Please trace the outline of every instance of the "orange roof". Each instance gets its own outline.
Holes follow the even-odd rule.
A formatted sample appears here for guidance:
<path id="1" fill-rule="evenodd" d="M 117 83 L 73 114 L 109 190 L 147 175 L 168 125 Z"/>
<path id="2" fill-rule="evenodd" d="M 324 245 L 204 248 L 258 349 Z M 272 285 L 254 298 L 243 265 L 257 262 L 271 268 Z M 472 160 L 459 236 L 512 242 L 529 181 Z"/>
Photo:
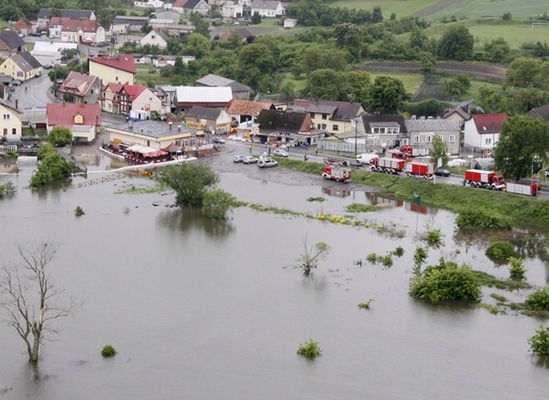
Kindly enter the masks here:
<path id="1" fill-rule="evenodd" d="M 248 100 L 240 100 L 236 99 L 232 101 L 232 102 L 228 110 L 229 114 L 240 115 L 245 115 L 258 116 L 261 111 L 265 109 L 270 109 L 273 105 L 272 103 L 252 101 Z"/>
<path id="2" fill-rule="evenodd" d="M 129 96 L 129 102 L 133 102 L 141 93 L 147 89 L 147 87 L 137 84 L 133 84 L 135 85 L 124 85 L 124 90 Z"/>
<path id="3" fill-rule="evenodd" d="M 135 74 L 136 70 L 133 54 L 119 54 L 115 56 L 101 56 L 93 57 L 89 58 L 89 61 L 108 66 L 117 69 Z"/>
<path id="4" fill-rule="evenodd" d="M 94 20 L 79 20 L 69 19 L 63 23 L 62 27 L 62 31 L 67 32 L 78 32 L 80 31 L 88 33 L 97 32 L 99 27 L 98 23 Z"/>
<path id="5" fill-rule="evenodd" d="M 98 104 L 59 103 L 51 103 L 47 105 L 47 123 L 51 126 L 59 126 L 70 127 L 74 125 L 74 117 L 80 114 L 83 118 L 83 125 L 101 125 L 101 116 L 99 106 Z"/>

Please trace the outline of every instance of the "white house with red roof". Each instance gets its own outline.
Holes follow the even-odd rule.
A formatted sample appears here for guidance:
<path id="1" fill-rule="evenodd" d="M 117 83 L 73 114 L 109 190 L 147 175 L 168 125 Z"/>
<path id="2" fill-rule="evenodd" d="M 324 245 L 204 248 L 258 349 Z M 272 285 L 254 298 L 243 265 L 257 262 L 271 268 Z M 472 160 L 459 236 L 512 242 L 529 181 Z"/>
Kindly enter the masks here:
<path id="1" fill-rule="evenodd" d="M 114 56 L 99 56 L 89 58 L 89 74 L 96 76 L 102 81 L 103 85 L 110 82 L 121 84 L 127 84 L 134 85 L 136 70 L 133 54 L 119 54 Z"/>
<path id="2" fill-rule="evenodd" d="M 211 11 L 211 6 L 204 0 L 177 0 L 172 4 L 172 9 L 182 14 L 189 15 L 194 12 L 200 13 L 205 16 Z"/>
<path id="3" fill-rule="evenodd" d="M 69 19 L 63 23 L 60 32 L 60 37 L 63 42 L 71 42 L 87 44 L 95 44 L 105 42 L 106 38 L 106 33 L 104 28 L 98 24 L 98 22 L 94 20 L 81 20 Z"/>
<path id="4" fill-rule="evenodd" d="M 151 112 L 157 112 L 160 116 L 164 114 L 162 102 L 160 98 L 147 87 L 139 84 L 129 85 L 122 85 L 110 82 L 105 88 L 101 100 L 102 110 L 111 113 L 121 115 L 129 115 L 131 118 L 143 120 L 150 119 Z"/>
<path id="5" fill-rule="evenodd" d="M 100 109 L 98 104 L 55 103 L 47 104 L 47 111 L 46 115 L 47 121 L 47 131 L 49 132 L 56 127 L 64 127 L 70 129 L 74 138 L 86 142 L 90 142 L 94 140 L 101 126 L 101 116 Z"/>
<path id="6" fill-rule="evenodd" d="M 473 114 L 470 120 L 465 121 L 464 130 L 464 145 L 471 147 L 478 148 L 482 150 L 492 150 L 498 142 L 503 122 L 507 116 L 506 114 Z"/>

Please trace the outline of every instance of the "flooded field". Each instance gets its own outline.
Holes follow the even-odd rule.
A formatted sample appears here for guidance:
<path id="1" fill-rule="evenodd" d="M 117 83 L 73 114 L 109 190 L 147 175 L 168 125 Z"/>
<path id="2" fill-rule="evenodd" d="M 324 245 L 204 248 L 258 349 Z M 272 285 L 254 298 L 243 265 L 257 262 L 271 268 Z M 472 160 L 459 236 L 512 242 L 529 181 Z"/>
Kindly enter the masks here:
<path id="1" fill-rule="evenodd" d="M 527 339 L 543 321 L 520 315 L 491 315 L 487 310 L 427 306 L 407 295 L 413 255 L 421 234 L 429 227 L 440 228 L 446 237 L 444 249 L 429 252 L 431 264 L 444 254 L 500 277 L 508 277 L 507 267 L 496 268 L 483 254 L 488 237 L 455 238 L 454 215 L 449 212 L 379 197 L 365 188 L 324 182 L 319 178 L 281 169 L 261 170 L 254 166 L 231 165 L 229 155 L 208 160 L 221 174 L 220 186 L 240 199 L 300 211 L 342 214 L 349 203 L 386 203 L 386 208 L 359 216 L 404 230 L 404 238 L 394 238 L 369 229 L 338 225 L 302 218 L 260 213 L 247 208 L 235 209 L 227 222 L 214 222 L 195 212 L 166 207 L 174 201 L 173 193 L 114 194 L 132 185 L 140 187 L 154 184 L 146 178 L 129 177 L 78 189 L 69 188 L 37 193 L 26 189 L 30 167 L 21 169 L 19 176 L 0 177 L 0 183 L 12 179 L 19 189 L 15 198 L 0 201 L 1 260 L 16 260 L 16 244 L 47 240 L 58 243 L 58 257 L 52 275 L 79 304 L 74 317 L 59 321 L 56 341 L 46 343 L 38 371 L 29 370 L 20 340 L 9 327 L 0 327 L 0 399 L 207 399 L 508 399 L 547 399 L 549 395 L 549 371 L 529 355 Z M 324 240 L 333 250 L 309 279 L 293 267 L 306 239 L 311 243 Z M 534 251 L 526 260 L 528 282 L 541 287 L 549 281 L 549 264 Z M 354 263 L 372 252 L 383 254 L 401 245 L 406 251 L 389 269 L 365 262 L 361 268 Z M 318 341 L 324 353 L 312 363 L 296 355 L 297 346 L 310 338 Z M 100 348 L 109 342 L 120 352 L 113 360 L 102 360 Z M 105 159 L 91 159 L 97 171 L 110 162 Z M 372 310 L 359 310 L 357 304 L 373 299 Z M 78 204 L 87 212 L 83 217 L 75 218 L 73 210 Z M 521 301 L 528 292 L 518 291 L 508 297 Z M 484 302 L 490 302 L 489 294 L 499 290 L 484 288 Z M 324 202 L 307 202 L 308 197 L 324 197 Z"/>

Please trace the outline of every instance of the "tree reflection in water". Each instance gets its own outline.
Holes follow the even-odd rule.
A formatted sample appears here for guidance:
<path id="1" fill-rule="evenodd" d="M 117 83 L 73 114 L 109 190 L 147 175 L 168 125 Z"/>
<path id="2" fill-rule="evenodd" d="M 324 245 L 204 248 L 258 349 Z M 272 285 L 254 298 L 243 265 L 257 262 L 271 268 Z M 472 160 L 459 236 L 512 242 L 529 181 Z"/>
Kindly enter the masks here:
<path id="1" fill-rule="evenodd" d="M 173 209 L 163 210 L 158 216 L 158 223 L 163 226 L 173 231 L 176 231 L 184 233 L 194 230 L 200 230 L 206 233 L 207 236 L 218 239 L 226 237 L 234 231 L 234 227 L 230 220 L 218 220 L 209 218 L 203 215 L 199 209 L 192 209 L 186 208 L 184 209 Z"/>

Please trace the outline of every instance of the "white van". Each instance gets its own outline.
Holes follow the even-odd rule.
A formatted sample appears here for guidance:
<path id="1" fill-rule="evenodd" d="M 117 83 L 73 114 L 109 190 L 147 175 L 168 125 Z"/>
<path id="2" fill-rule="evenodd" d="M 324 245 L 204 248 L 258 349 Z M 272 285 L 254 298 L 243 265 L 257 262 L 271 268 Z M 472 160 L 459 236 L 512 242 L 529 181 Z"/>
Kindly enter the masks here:
<path id="1" fill-rule="evenodd" d="M 357 161 L 361 163 L 361 164 L 368 165 L 375 159 L 377 159 L 380 157 L 376 154 L 372 154 L 364 153 L 366 154 L 361 154 L 357 155 Z"/>

